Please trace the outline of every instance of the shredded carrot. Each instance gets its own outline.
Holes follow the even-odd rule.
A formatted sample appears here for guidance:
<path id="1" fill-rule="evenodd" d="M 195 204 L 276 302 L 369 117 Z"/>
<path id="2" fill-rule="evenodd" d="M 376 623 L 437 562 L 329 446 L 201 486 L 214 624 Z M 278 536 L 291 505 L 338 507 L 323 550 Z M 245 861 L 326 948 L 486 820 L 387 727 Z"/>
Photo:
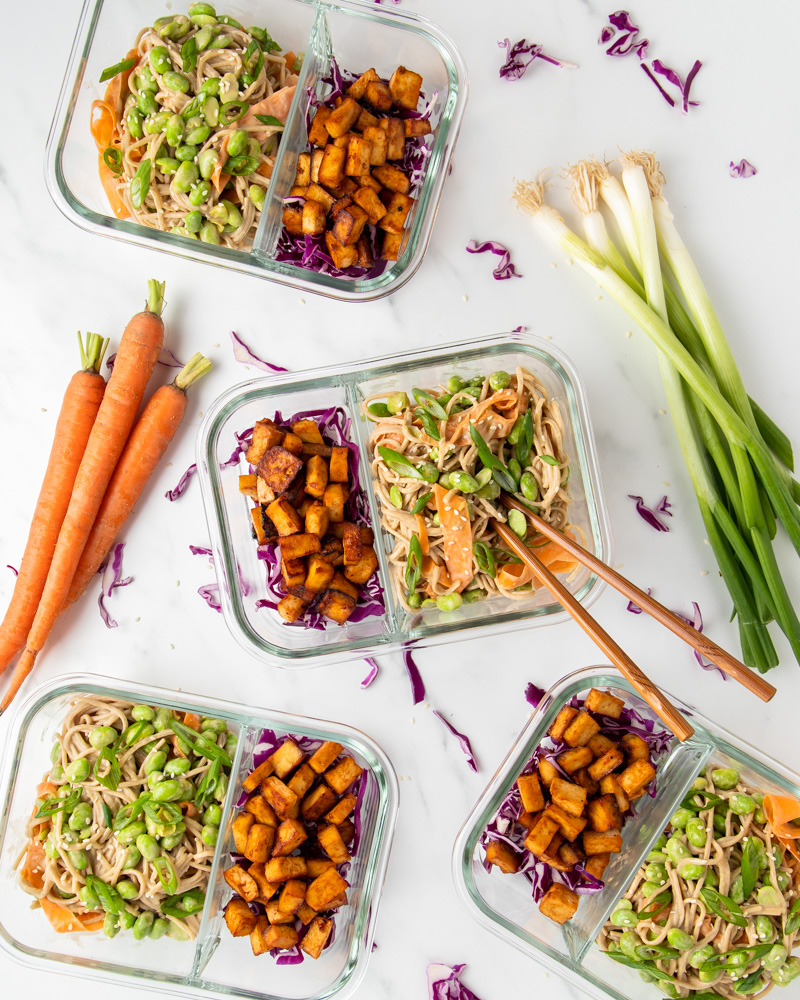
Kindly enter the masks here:
<path id="1" fill-rule="evenodd" d="M 420 514 L 415 515 L 418 528 L 418 530 L 420 545 L 423 556 L 428 555 L 430 550 L 429 541 L 426 523 L 424 517 Z"/>
<path id="2" fill-rule="evenodd" d="M 113 108 L 104 101 L 96 100 L 91 104 L 90 131 L 100 154 L 111 144 L 115 137 L 116 127 Z"/>
<path id="3" fill-rule="evenodd" d="M 444 557 L 451 582 L 457 584 L 457 589 L 460 593 L 473 578 L 472 531 L 466 501 L 463 496 L 455 494 L 446 502 L 447 491 L 437 482 L 433 487 L 437 511 L 442 529 L 444 546 Z"/>
<path id="4" fill-rule="evenodd" d="M 788 851 L 800 862 L 800 846 L 797 841 L 800 837 L 800 826 L 794 825 L 793 820 L 800 820 L 800 801 L 791 797 L 768 794 L 764 796 L 763 806 L 774 835 L 784 849 Z"/>
<path id="5" fill-rule="evenodd" d="M 111 170 L 106 163 L 101 152 L 98 158 L 98 173 L 107 198 L 116 218 L 121 219 L 129 218 L 130 214 L 124 202 L 121 198 L 118 192 L 117 187 L 118 178 Z"/>
<path id="6" fill-rule="evenodd" d="M 195 713 L 189 712 L 184 713 L 184 724 L 188 727 L 198 732 L 200 731 L 201 721 L 200 716 Z"/>
<path id="7" fill-rule="evenodd" d="M 78 914 L 48 899 L 44 898 L 39 901 L 46 916 L 56 931 L 62 933 L 85 931 L 96 931 L 102 929 L 104 922 L 104 914 L 94 911 Z"/>

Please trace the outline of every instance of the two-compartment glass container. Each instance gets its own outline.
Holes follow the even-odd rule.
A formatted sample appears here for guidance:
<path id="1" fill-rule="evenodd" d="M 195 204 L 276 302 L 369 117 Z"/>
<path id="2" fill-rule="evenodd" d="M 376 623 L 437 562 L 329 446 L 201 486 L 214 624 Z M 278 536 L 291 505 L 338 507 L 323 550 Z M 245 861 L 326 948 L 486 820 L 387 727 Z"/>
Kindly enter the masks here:
<path id="1" fill-rule="evenodd" d="M 339 724 L 238 705 L 201 696 L 85 674 L 63 676 L 37 689 L 20 705 L 8 730 L 0 780 L 0 946 L 18 961 L 37 968 L 187 996 L 235 996 L 263 1000 L 342 1000 L 356 991 L 370 957 L 378 906 L 393 838 L 399 795 L 395 771 L 382 749 L 361 732 Z M 26 843 L 25 831 L 42 777 L 49 769 L 50 752 L 72 699 L 82 694 L 98 695 L 156 706 L 162 706 L 223 719 L 239 737 L 233 764 L 198 937 L 192 942 L 179 942 L 166 937 L 138 942 L 127 931 L 110 940 L 101 933 L 56 933 L 40 909 L 30 909 L 31 900 L 18 885 L 17 863 Z M 221 874 L 231 863 L 232 839 L 231 824 L 241 792 L 241 781 L 252 769 L 253 752 L 265 727 L 276 732 L 339 742 L 365 769 L 367 785 L 361 803 L 361 843 L 348 871 L 348 904 L 336 912 L 334 940 L 315 961 L 308 958 L 299 965 L 279 965 L 268 955 L 253 957 L 248 938 L 234 939 L 225 927 L 221 910 L 231 893 Z"/>
<path id="2" fill-rule="evenodd" d="M 702 769 L 710 762 L 719 767 L 735 767 L 751 790 L 800 797 L 800 776 L 701 715 L 670 694 L 671 701 L 690 718 L 696 734 L 683 744 L 674 738 L 670 750 L 656 761 L 657 797 L 646 795 L 636 801 L 636 816 L 623 826 L 623 852 L 614 855 L 603 876 L 605 887 L 600 893 L 582 896 L 576 915 L 562 927 L 541 914 L 532 897 L 530 883 L 521 875 L 502 874 L 497 868 L 487 872 L 483 865 L 484 851 L 479 839 L 534 751 L 542 743 L 559 710 L 575 696 L 583 700 L 593 686 L 611 692 L 661 730 L 665 727 L 639 695 L 609 666 L 583 668 L 562 678 L 547 692 L 477 802 L 458 835 L 453 852 L 453 874 L 459 898 L 482 926 L 598 1000 L 656 1000 L 664 994 L 656 984 L 647 987 L 636 972 L 610 960 L 594 942 L 608 917 Z"/>
<path id="3" fill-rule="evenodd" d="M 235 250 L 144 227 L 113 215 L 97 173 L 98 154 L 89 129 L 92 100 L 101 99 L 106 85 L 97 83 L 104 68 L 118 61 L 130 48 L 141 30 L 166 14 L 185 13 L 189 4 L 168 4 L 161 0 L 85 0 L 48 140 L 46 166 L 47 187 L 59 208 L 70 220 L 88 231 L 269 279 L 301 289 L 349 301 L 376 299 L 398 288 L 415 273 L 425 254 L 467 99 L 467 74 L 462 58 L 452 41 L 433 23 L 404 9 L 387 11 L 374 4 L 312 0 L 251 0 L 215 3 L 219 14 L 231 15 L 243 24 L 264 26 L 285 49 L 304 53 L 302 68 L 278 150 L 264 209 L 252 250 Z M 283 203 L 293 185 L 298 154 L 307 148 L 306 113 L 310 92 L 323 97 L 333 57 L 341 68 L 361 73 L 372 66 L 387 79 L 400 63 L 422 75 L 424 99 L 430 104 L 433 132 L 420 186 L 406 228 L 408 236 L 402 255 L 376 276 L 353 279 L 325 275 L 277 260 L 276 247 L 282 226 Z"/>
<path id="4" fill-rule="evenodd" d="M 425 349 L 353 364 L 261 378 L 235 386 L 219 397 L 205 416 L 198 438 L 197 460 L 225 620 L 236 639 L 253 654 L 285 667 L 326 664 L 388 651 L 409 642 L 418 647 L 563 621 L 570 617 L 543 591 L 533 591 L 523 599 L 491 598 L 446 613 L 431 607 L 413 614 L 406 611 L 391 588 L 388 559 L 394 537 L 381 526 L 378 502 L 371 482 L 368 441 L 372 425 L 363 415 L 364 401 L 373 394 L 436 386 L 455 374 L 467 378 L 501 369 L 513 372 L 519 364 L 531 370 L 560 405 L 564 420 L 564 448 L 571 461 L 569 519 L 581 530 L 584 546 L 607 563 L 611 558 L 610 534 L 586 403 L 580 380 L 569 359 L 550 345 L 525 333 L 511 332 L 470 342 L 447 345 L 435 352 Z M 322 630 L 286 625 L 274 610 L 258 606 L 267 597 L 265 567 L 251 532 L 250 501 L 239 493 L 239 474 L 248 472 L 247 463 L 227 464 L 239 434 L 252 427 L 257 419 L 340 406 L 350 420 L 351 438 L 359 447 L 359 478 L 367 496 L 385 602 L 385 613 L 341 626 L 331 622 Z M 604 583 L 583 568 L 567 584 L 575 596 L 587 606 L 599 595 Z"/>

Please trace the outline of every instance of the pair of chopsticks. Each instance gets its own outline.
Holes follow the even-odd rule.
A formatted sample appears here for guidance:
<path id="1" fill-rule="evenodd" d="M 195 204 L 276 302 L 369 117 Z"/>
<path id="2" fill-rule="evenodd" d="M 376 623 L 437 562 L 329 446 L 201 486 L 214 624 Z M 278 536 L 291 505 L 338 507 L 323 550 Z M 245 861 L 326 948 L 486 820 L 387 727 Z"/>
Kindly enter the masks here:
<path id="1" fill-rule="evenodd" d="M 503 490 L 500 501 L 508 508 L 520 511 L 542 535 L 548 538 L 654 618 L 762 700 L 768 702 L 776 692 L 775 688 L 706 636 L 702 634 L 568 536 L 553 527 Z M 593 640 L 600 647 L 653 710 L 681 741 L 693 736 L 693 727 L 557 578 L 506 524 L 493 518 L 492 525 L 497 533 Z"/>

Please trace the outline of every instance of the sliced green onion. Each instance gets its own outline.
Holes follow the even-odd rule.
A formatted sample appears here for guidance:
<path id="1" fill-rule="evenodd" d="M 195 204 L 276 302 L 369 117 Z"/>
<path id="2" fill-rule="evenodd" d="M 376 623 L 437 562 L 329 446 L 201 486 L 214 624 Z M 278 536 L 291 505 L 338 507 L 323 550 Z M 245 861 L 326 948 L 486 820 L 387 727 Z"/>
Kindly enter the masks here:
<path id="1" fill-rule="evenodd" d="M 420 496 L 411 509 L 411 514 L 420 514 L 427 506 L 433 495 L 431 491 Z"/>
<path id="2" fill-rule="evenodd" d="M 178 876 L 170 859 L 163 855 L 156 858 L 152 863 L 155 869 L 164 892 L 169 895 L 174 895 L 179 883 Z"/>
<path id="3" fill-rule="evenodd" d="M 424 407 L 420 406 L 414 410 L 414 414 L 421 422 L 424 430 L 427 435 L 437 441 L 441 441 L 441 435 L 434 416 Z"/>
<path id="4" fill-rule="evenodd" d="M 516 457 L 523 469 L 528 464 L 533 442 L 533 417 L 529 408 L 523 416 L 519 437 L 515 447 L 515 453 Z"/>
<path id="5" fill-rule="evenodd" d="M 117 147 L 108 147 L 103 153 L 103 160 L 107 167 L 116 175 L 122 174 L 122 153 Z"/>
<path id="6" fill-rule="evenodd" d="M 184 73 L 188 73 L 194 70 L 197 64 L 197 45 L 194 35 L 184 42 L 181 47 L 182 69 Z"/>
<path id="7" fill-rule="evenodd" d="M 412 388 L 412 394 L 417 402 L 424 408 L 428 409 L 434 417 L 439 420 L 443 420 L 447 418 L 447 414 L 444 408 L 432 394 L 424 390 L 417 388 Z"/>
<path id="8" fill-rule="evenodd" d="M 480 540 L 473 542 L 473 552 L 475 556 L 477 564 L 480 570 L 493 578 L 496 576 L 496 564 L 492 551 L 486 543 Z"/>
<path id="9" fill-rule="evenodd" d="M 146 157 L 140 164 L 130 184 L 130 195 L 133 206 L 137 209 L 141 208 L 146 198 L 149 191 L 152 166 L 151 160 Z"/>
<path id="10" fill-rule="evenodd" d="M 402 476 L 415 479 L 422 480 L 423 478 L 417 469 L 405 455 L 390 448 L 383 446 L 379 446 L 378 450 L 381 457 L 388 467 Z"/>
<path id="11" fill-rule="evenodd" d="M 133 68 L 136 62 L 136 58 L 128 58 L 103 70 L 99 78 L 99 82 L 103 83 L 121 73 Z"/>
<path id="12" fill-rule="evenodd" d="M 709 910 L 729 923 L 742 927 L 746 927 L 748 922 L 739 905 L 728 896 L 723 895 L 713 889 L 704 887 L 701 891 L 701 896 Z"/>
<path id="13" fill-rule="evenodd" d="M 800 898 L 794 902 L 794 903 L 786 918 L 784 933 L 786 935 L 790 935 L 796 932 L 800 927 Z"/>
<path id="14" fill-rule="evenodd" d="M 409 544 L 409 551 L 405 573 L 405 582 L 407 591 L 411 593 L 415 591 L 421 577 L 421 570 L 422 554 L 420 541 L 417 534 L 412 534 Z"/>
<path id="15" fill-rule="evenodd" d="M 200 912 L 203 908 L 205 900 L 205 895 L 200 889 L 193 889 L 178 895 L 174 895 L 160 904 L 161 911 L 164 915 L 179 918 Z"/>
<path id="16" fill-rule="evenodd" d="M 255 117 L 258 121 L 266 125 L 284 128 L 285 124 L 275 117 L 276 116 L 256 114 Z"/>
<path id="17" fill-rule="evenodd" d="M 47 797 L 39 807 L 34 818 L 42 818 L 51 816 L 58 812 L 63 812 L 70 813 L 81 800 L 82 793 L 80 788 L 75 788 L 62 798 L 54 796 Z"/>
<path id="18" fill-rule="evenodd" d="M 559 461 L 555 457 L 543 454 L 538 456 L 543 462 L 551 466 L 556 466 L 560 465 Z"/>
<path id="19" fill-rule="evenodd" d="M 105 747 L 100 752 L 93 768 L 92 775 L 95 780 L 104 787 L 114 792 L 118 787 L 121 777 L 121 769 L 116 756 L 109 747 Z M 108 763 L 108 767 L 104 774 L 99 773 L 102 762 Z"/>

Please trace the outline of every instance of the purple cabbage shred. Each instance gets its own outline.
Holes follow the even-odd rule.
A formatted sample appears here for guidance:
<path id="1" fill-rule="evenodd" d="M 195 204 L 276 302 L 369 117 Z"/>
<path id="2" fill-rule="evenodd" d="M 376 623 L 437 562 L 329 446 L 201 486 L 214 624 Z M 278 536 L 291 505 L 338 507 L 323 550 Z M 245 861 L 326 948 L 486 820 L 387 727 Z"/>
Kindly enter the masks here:
<path id="1" fill-rule="evenodd" d="M 222 610 L 220 596 L 220 591 L 218 583 L 212 583 L 200 587 L 197 592 L 208 605 L 212 609 L 220 613 Z M 189 545 L 190 551 L 193 555 L 206 555 L 213 566 L 213 554 L 211 548 L 204 546 Z"/>
<path id="2" fill-rule="evenodd" d="M 658 502 L 655 509 L 649 508 L 644 502 L 643 497 L 629 494 L 628 497 L 636 502 L 636 511 L 651 527 L 658 531 L 664 532 L 668 532 L 670 529 L 658 515 L 673 516 L 670 509 L 672 505 L 668 501 L 667 497 L 663 496 Z"/>
<path id="3" fill-rule="evenodd" d="M 125 587 L 133 582 L 133 577 L 122 577 L 122 560 L 125 543 L 117 543 L 113 549 L 113 554 L 107 557 L 97 572 L 101 575 L 101 589 L 98 599 L 98 604 L 103 621 L 109 629 L 118 627 L 117 621 L 112 618 L 105 605 L 105 599 L 110 598 L 113 591 L 119 587 Z"/>
<path id="4" fill-rule="evenodd" d="M 677 612 L 672 612 L 675 614 L 699 633 L 703 633 L 703 618 L 699 606 L 696 602 L 692 602 L 693 616 L 691 619 Z M 727 681 L 728 677 L 721 668 L 703 658 L 701 654 L 696 650 L 694 650 L 694 657 L 702 668 L 707 671 L 714 671 L 718 672 L 723 681 Z"/>
<path id="5" fill-rule="evenodd" d="M 457 740 L 462 750 L 466 756 L 468 765 L 474 772 L 478 773 L 478 767 L 471 746 L 469 739 L 462 733 L 455 729 L 456 728 L 435 709 L 433 713 L 445 726 Z"/>
<path id="6" fill-rule="evenodd" d="M 531 682 L 529 682 L 525 690 L 525 698 L 534 709 L 538 708 L 539 705 L 545 694 L 545 690 Z"/>
<path id="7" fill-rule="evenodd" d="M 433 963 L 427 966 L 428 1000 L 479 1000 L 479 998 L 461 982 L 461 974 L 466 965 L 462 963 L 452 967 L 439 963 Z"/>
<path id="8" fill-rule="evenodd" d="M 729 166 L 730 176 L 734 178 L 748 178 L 754 176 L 758 171 L 747 159 L 741 159 L 737 165 L 731 160 Z"/>
<path id="9" fill-rule="evenodd" d="M 511 262 L 509 250 L 502 244 L 492 240 L 479 243 L 471 239 L 467 244 L 465 249 L 472 254 L 479 254 L 488 251 L 502 258 L 499 264 L 492 272 L 495 280 L 502 280 L 514 277 L 523 277 L 516 271 L 514 266 Z"/>
<path id="10" fill-rule="evenodd" d="M 17 577 L 19 576 L 19 571 L 12 565 L 11 564 L 7 564 L 7 568 L 11 570 L 13 574 Z"/>
<path id="11" fill-rule="evenodd" d="M 364 689 L 370 686 L 377 677 L 380 669 L 377 661 L 371 657 L 366 657 L 365 659 L 368 664 L 370 664 L 370 670 L 361 683 L 361 688 Z"/>
<path id="12" fill-rule="evenodd" d="M 164 495 L 170 502 L 174 502 L 184 493 L 188 486 L 197 469 L 196 463 L 192 463 L 187 469 L 181 477 L 176 486 L 172 489 L 167 491 Z"/>
<path id="13" fill-rule="evenodd" d="M 637 615 L 642 613 L 642 608 L 637 605 L 631 600 L 627 603 L 626 610 L 629 612 Z M 651 593 L 651 589 L 647 588 L 646 592 L 649 597 Z"/>
<path id="14" fill-rule="evenodd" d="M 679 89 L 681 97 L 681 109 L 683 114 L 688 114 L 689 106 L 697 106 L 698 102 L 689 100 L 689 93 L 692 82 L 702 66 L 700 61 L 696 59 L 684 82 L 677 72 L 656 59 L 652 64 L 652 68 L 655 73 L 662 76 Z"/>
<path id="15" fill-rule="evenodd" d="M 506 59 L 499 71 L 500 78 L 513 81 L 521 79 L 529 67 L 537 58 L 560 68 L 573 67 L 574 64 L 546 55 L 541 45 L 530 43 L 523 38 L 512 46 L 509 39 L 505 39 L 497 43 L 499 47 L 505 49 Z"/>
<path id="16" fill-rule="evenodd" d="M 255 367 L 268 373 L 283 372 L 287 371 L 287 369 L 263 360 L 256 356 L 234 331 L 230 331 L 230 335 L 233 348 L 234 358 L 241 363 Z"/>
<path id="17" fill-rule="evenodd" d="M 408 672 L 409 678 L 411 684 L 413 704 L 415 705 L 423 701 L 426 693 L 424 684 L 420 672 L 411 654 L 410 644 L 404 644 L 402 654 L 404 664 Z"/>
<path id="18" fill-rule="evenodd" d="M 520 325 L 514 328 L 513 328 L 512 332 L 516 332 L 521 333 L 526 332 L 529 328 L 525 325 Z"/>

